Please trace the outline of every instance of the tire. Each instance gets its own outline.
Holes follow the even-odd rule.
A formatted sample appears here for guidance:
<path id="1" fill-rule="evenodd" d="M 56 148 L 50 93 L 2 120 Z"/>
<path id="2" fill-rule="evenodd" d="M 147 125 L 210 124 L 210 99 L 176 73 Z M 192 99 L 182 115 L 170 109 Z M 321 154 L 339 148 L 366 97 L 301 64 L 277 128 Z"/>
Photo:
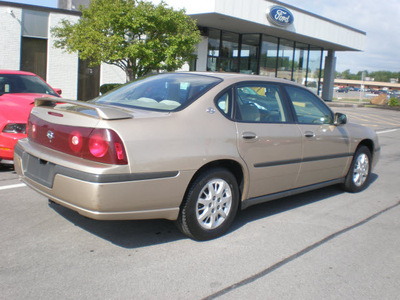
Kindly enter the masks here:
<path id="1" fill-rule="evenodd" d="M 210 170 L 200 174 L 190 185 L 181 206 L 179 217 L 176 223 L 178 227 L 185 235 L 196 240 L 208 240 L 216 238 L 224 234 L 232 223 L 237 213 L 239 202 L 239 190 L 237 182 L 232 173 L 227 170 L 222 168 Z"/>
<path id="2" fill-rule="evenodd" d="M 359 192 L 366 188 L 369 180 L 371 168 L 371 153 L 369 149 L 365 146 L 360 146 L 357 150 L 354 156 L 349 170 L 344 183 L 344 190 L 348 192 L 354 193 Z"/>

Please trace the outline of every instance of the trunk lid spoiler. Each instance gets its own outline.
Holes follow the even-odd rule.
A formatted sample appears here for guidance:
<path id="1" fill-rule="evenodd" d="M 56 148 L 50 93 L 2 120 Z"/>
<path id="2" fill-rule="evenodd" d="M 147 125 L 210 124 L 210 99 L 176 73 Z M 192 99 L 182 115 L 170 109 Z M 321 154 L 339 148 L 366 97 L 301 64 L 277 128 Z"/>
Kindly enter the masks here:
<path id="1" fill-rule="evenodd" d="M 35 107 L 43 107 L 52 108 L 55 110 L 62 110 L 70 112 L 74 112 L 80 114 L 86 115 L 91 117 L 103 120 L 129 119 L 133 118 L 133 114 L 123 109 L 116 108 L 107 106 L 80 101 L 76 100 L 72 100 L 56 98 L 35 98 Z"/>

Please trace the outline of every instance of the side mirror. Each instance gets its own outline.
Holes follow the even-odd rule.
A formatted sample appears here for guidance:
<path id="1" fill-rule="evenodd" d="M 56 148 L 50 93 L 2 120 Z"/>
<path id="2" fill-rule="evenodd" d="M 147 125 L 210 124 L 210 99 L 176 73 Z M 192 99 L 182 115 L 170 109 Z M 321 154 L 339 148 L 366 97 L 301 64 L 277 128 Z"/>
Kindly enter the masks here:
<path id="1" fill-rule="evenodd" d="M 347 116 L 345 114 L 339 113 L 335 113 L 334 120 L 334 125 L 339 126 L 339 125 L 343 125 L 347 123 Z"/>
<path id="2" fill-rule="evenodd" d="M 62 94 L 62 90 L 58 88 L 55 88 L 54 90 L 57 94 L 61 95 Z"/>

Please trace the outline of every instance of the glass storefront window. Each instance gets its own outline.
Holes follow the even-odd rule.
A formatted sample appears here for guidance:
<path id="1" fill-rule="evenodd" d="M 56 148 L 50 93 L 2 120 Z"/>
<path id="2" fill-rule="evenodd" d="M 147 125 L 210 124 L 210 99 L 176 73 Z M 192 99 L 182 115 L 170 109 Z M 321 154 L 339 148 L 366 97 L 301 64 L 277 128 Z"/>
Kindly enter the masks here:
<path id="1" fill-rule="evenodd" d="M 240 73 L 253 74 L 258 74 L 258 57 L 260 38 L 260 34 L 243 34 L 242 37 L 242 42 L 240 54 Z"/>
<path id="2" fill-rule="evenodd" d="M 309 56 L 308 71 L 306 86 L 313 90 L 316 94 L 319 94 L 320 86 L 321 64 L 322 53 L 322 49 L 318 47 L 314 47 L 312 46 L 310 47 Z"/>
<path id="3" fill-rule="evenodd" d="M 308 51 L 308 44 L 297 43 L 294 45 L 296 45 L 294 54 L 293 75 L 292 77 L 294 82 L 296 82 L 305 86 L 307 73 Z"/>
<path id="4" fill-rule="evenodd" d="M 219 55 L 220 41 L 220 30 L 213 29 L 209 29 L 208 36 L 208 55 L 207 70 L 209 71 L 213 71 L 213 72 L 217 71 L 217 64 Z"/>
<path id="5" fill-rule="evenodd" d="M 222 34 L 222 47 L 220 53 L 220 60 L 219 71 L 232 72 L 238 72 L 238 62 L 239 40 L 239 34 L 223 31 Z"/>
<path id="6" fill-rule="evenodd" d="M 292 78 L 292 73 L 294 46 L 294 42 L 288 40 L 280 39 L 278 55 L 278 63 L 277 76 L 275 77 L 291 80 Z"/>
<path id="7" fill-rule="evenodd" d="M 319 47 L 266 35 L 260 34 L 240 34 L 208 28 L 208 53 L 207 70 L 217 72 L 237 72 L 249 74 L 258 74 L 271 77 L 276 77 L 294 81 L 300 84 L 307 86 L 317 94 L 320 86 L 321 64 L 323 49 Z"/>
<path id="8" fill-rule="evenodd" d="M 270 36 L 267 36 L 263 35 L 262 40 L 261 52 L 260 59 L 260 75 L 275 77 L 276 73 L 277 54 L 278 48 L 278 38 Z"/>

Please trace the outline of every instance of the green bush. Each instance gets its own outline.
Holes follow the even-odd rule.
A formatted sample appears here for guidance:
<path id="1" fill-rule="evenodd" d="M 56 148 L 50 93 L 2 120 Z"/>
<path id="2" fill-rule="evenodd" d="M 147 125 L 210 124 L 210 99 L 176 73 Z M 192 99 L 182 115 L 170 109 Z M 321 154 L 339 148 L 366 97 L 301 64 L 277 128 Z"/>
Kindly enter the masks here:
<path id="1" fill-rule="evenodd" d="M 104 84 L 100 86 L 100 93 L 103 94 L 104 94 L 110 91 L 115 88 L 120 86 L 122 84 L 116 83 L 112 84 Z"/>
<path id="2" fill-rule="evenodd" d="M 389 101 L 389 106 L 400 106 L 400 103 L 398 99 L 397 98 L 391 97 Z"/>

